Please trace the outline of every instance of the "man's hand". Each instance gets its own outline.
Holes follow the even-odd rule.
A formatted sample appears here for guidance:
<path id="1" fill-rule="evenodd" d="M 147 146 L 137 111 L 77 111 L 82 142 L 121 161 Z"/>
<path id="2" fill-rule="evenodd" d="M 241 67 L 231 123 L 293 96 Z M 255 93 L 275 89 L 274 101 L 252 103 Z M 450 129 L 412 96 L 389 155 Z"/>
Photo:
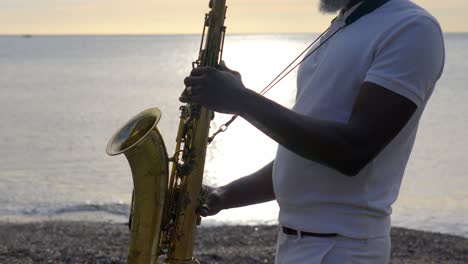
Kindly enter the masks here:
<path id="1" fill-rule="evenodd" d="M 221 211 L 221 210 L 225 209 L 223 195 L 224 195 L 223 191 L 219 188 L 211 187 L 203 184 L 202 189 L 202 195 L 204 200 L 202 205 L 201 206 L 198 210 L 199 214 L 204 217 L 215 215 Z"/>
<path id="2" fill-rule="evenodd" d="M 201 205 L 198 209 L 198 213 L 203 217 L 215 215 L 222 210 L 227 209 L 251 205 L 270 201 L 275 199 L 272 181 L 272 174 L 273 162 L 271 162 L 262 168 L 254 173 L 236 180 L 224 186 L 218 187 L 202 186 L 202 194 L 203 200 Z"/>
<path id="3" fill-rule="evenodd" d="M 186 77 L 184 81 L 186 88 L 179 99 L 181 102 L 188 103 L 193 103 L 200 104 L 214 111 L 223 113 L 234 114 L 239 114 L 242 110 L 242 104 L 243 100 L 251 91 L 245 88 L 240 74 L 227 68 L 223 61 L 217 68 L 211 67 L 201 67 L 193 69 L 190 76 Z"/>

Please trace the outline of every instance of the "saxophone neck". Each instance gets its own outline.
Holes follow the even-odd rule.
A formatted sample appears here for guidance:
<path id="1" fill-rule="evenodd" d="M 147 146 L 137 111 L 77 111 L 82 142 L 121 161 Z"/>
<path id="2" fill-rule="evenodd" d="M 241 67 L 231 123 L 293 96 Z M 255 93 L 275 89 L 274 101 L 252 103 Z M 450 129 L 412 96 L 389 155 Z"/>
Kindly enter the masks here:
<path id="1" fill-rule="evenodd" d="M 201 44 L 200 46 L 199 57 L 196 64 L 202 66 L 217 66 L 222 59 L 222 55 L 224 43 L 224 38 L 226 30 L 224 24 L 226 13 L 227 8 L 225 4 L 227 0 L 211 0 L 210 5 L 211 11 L 205 16 L 205 20 Z"/>

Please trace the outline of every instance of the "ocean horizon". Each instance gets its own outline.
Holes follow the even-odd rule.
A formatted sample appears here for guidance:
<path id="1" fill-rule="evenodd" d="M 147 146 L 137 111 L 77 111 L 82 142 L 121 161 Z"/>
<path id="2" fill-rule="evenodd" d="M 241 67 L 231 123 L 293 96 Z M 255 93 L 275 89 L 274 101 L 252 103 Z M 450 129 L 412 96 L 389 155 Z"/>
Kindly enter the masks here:
<path id="1" fill-rule="evenodd" d="M 171 156 L 175 148 L 174 140 L 178 122 L 179 96 L 184 87 L 183 79 L 191 71 L 191 63 L 197 58 L 200 38 L 199 34 L 46 35 L 20 34 L 16 35 L 0 35 L 0 152 L 0 221 L 26 222 L 61 219 L 69 220 L 127 222 L 132 186 L 130 170 L 124 157 L 107 157 L 105 147 L 112 134 L 132 116 L 145 109 L 157 106 L 164 112 L 159 126 Z M 393 225 L 415 229 L 447 233 L 468 237 L 468 190 L 464 187 L 467 183 L 468 165 L 466 161 L 468 118 L 468 76 L 465 71 L 468 67 L 468 33 L 445 33 L 447 53 L 445 71 L 430 100 L 421 121 L 416 143 L 405 174 L 399 198 L 393 208 Z M 240 72 L 247 87 L 258 92 L 318 35 L 314 33 L 299 33 L 265 34 L 229 34 L 226 39 L 224 59 L 229 67 Z M 243 120 L 238 120 L 224 133 L 218 136 L 208 149 L 204 182 L 211 185 L 222 185 L 254 171 L 274 158 L 277 144 Z M 274 202 L 223 211 L 219 215 L 202 220 L 206 225 L 232 224 L 277 224 L 278 205 Z M 268 97 L 288 107 L 295 102 L 295 71 L 269 93 Z M 217 113 L 211 127 L 213 131 L 231 117 Z"/>

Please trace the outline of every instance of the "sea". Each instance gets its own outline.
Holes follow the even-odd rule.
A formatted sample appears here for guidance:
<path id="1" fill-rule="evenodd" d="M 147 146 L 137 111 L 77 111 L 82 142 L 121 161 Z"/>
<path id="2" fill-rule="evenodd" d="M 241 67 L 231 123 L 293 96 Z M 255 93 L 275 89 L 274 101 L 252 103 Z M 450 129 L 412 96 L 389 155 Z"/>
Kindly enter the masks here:
<path id="1" fill-rule="evenodd" d="M 132 189 L 131 172 L 124 156 L 108 157 L 105 152 L 106 145 L 112 134 L 130 118 L 144 109 L 158 107 L 164 113 L 158 127 L 163 135 L 170 155 L 173 155 L 180 105 L 178 98 L 184 88 L 183 80 L 189 73 L 198 54 L 200 43 L 200 35 L 139 35 L 81 36 L 0 36 L 0 221 L 29 222 L 49 220 L 98 221 L 121 223 L 127 222 Z M 468 34 L 447 33 L 445 37 L 447 53 L 445 71 L 434 92 L 422 117 L 416 143 L 404 177 L 399 197 L 393 208 L 392 222 L 395 226 L 468 236 Z M 229 67 L 240 72 L 246 87 L 259 92 L 315 38 L 317 34 L 239 34 L 226 37 L 223 58 Z M 239 117 L 225 133 L 220 134 L 208 148 L 204 183 L 215 186 L 222 185 L 253 172 L 273 159 L 278 145 Z M 203 225 L 276 224 L 278 211 L 276 201 L 257 205 L 223 211 L 218 215 L 203 219 Z M 266 96 L 289 108 L 294 104 L 296 72 L 292 72 Z M 221 126 L 231 116 L 217 114 L 211 125 L 213 131 Z"/>

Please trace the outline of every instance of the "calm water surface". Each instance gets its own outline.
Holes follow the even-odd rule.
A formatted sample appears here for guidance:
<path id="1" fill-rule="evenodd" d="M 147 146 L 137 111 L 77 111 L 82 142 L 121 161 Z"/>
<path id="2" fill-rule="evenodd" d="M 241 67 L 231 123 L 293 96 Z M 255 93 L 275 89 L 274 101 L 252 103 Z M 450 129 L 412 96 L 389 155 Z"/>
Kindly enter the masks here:
<path id="1" fill-rule="evenodd" d="M 0 36 L 0 220 L 31 221 L 46 219 L 76 219 L 118 221 L 126 220 L 132 185 L 128 166 L 124 157 L 108 157 L 105 153 L 105 146 L 112 133 L 133 115 L 146 108 L 157 106 L 163 110 L 163 117 L 159 125 L 171 155 L 174 147 L 175 132 L 178 124 L 178 97 L 183 87 L 182 79 L 190 72 L 192 60 L 198 55 L 199 35 L 189 36 L 65 36 L 22 38 L 14 36 Z M 468 236 L 468 190 L 467 185 L 468 163 L 466 157 L 468 142 L 466 135 L 468 128 L 468 77 L 465 72 L 468 67 L 468 34 L 446 34 L 447 58 L 445 73 L 437 87 L 422 119 L 417 141 L 405 175 L 399 199 L 394 207 L 393 223 L 398 226 L 451 233 Z M 241 72 L 247 87 L 259 91 L 302 49 L 313 39 L 314 35 L 234 35 L 227 38 L 224 57 L 228 66 Z M 277 145 L 242 119 L 231 126 L 228 132 L 218 137 L 208 150 L 205 182 L 214 185 L 224 184 L 256 170 L 274 158 Z M 226 211 L 203 222 L 210 224 L 241 224 L 275 223 L 278 210 L 275 202 Z M 295 74 L 292 74 L 268 95 L 285 106 L 292 106 L 295 94 Z M 217 114 L 212 126 L 217 127 L 230 117 Z"/>

